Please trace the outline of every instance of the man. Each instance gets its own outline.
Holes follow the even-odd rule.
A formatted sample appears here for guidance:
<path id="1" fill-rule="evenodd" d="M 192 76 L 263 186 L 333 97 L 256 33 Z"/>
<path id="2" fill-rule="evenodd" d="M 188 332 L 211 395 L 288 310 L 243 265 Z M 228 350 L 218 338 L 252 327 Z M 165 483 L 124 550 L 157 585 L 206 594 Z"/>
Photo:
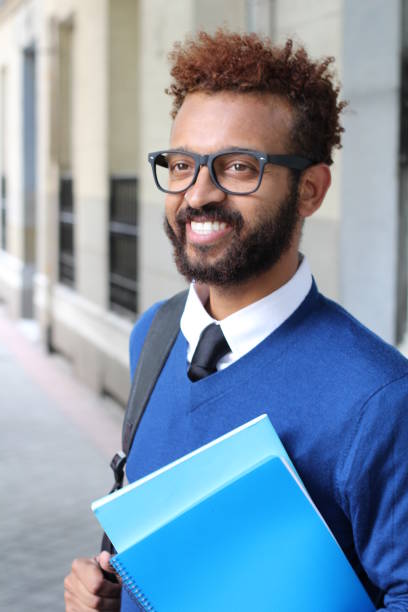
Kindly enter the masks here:
<path id="1" fill-rule="evenodd" d="M 171 53 L 173 82 L 168 92 L 175 98 L 170 149 L 149 155 L 158 187 L 166 192 L 166 231 L 174 247 L 177 269 L 192 282 L 181 322 L 181 330 L 152 395 L 136 435 L 126 468 L 130 482 L 266 411 L 312 497 L 379 610 L 408 611 L 408 412 L 408 362 L 339 307 L 319 294 L 305 259 L 298 253 L 303 221 L 318 210 L 329 187 L 333 148 L 340 146 L 341 127 L 338 119 L 342 108 L 330 69 L 331 60 L 313 62 L 302 48 L 295 50 L 290 40 L 280 49 L 254 35 L 237 35 L 219 30 L 213 37 L 203 32 Z M 96 561 L 78 559 L 66 581 L 66 610 L 119 610 L 119 587 L 105 580 Z M 222 333 L 216 371 L 204 377 L 195 363 L 201 333 L 213 322 Z M 143 314 L 131 337 L 131 368 L 133 373 L 148 329 L 158 305 Z M 128 611 L 137 609 L 124 592 L 120 609 Z M 108 569 L 106 552 L 98 559 L 101 566 Z"/>

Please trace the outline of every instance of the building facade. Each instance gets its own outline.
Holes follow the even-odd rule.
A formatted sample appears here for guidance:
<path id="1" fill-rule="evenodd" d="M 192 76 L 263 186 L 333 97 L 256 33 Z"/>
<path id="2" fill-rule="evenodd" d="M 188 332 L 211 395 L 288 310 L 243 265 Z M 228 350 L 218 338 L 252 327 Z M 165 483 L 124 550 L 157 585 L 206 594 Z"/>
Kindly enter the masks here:
<path id="1" fill-rule="evenodd" d="M 407 314 L 406 213 L 408 198 L 407 8 L 404 0 L 313 0 L 307 4 L 298 0 L 60 0 L 3 0 L 0 4 L 0 297 L 12 317 L 32 317 L 38 321 L 44 345 L 68 356 L 77 374 L 97 391 L 107 392 L 124 403 L 129 389 L 128 340 L 134 320 L 148 305 L 185 287 L 173 264 L 171 251 L 163 232 L 163 197 L 154 187 L 146 152 L 166 147 L 170 129 L 170 101 L 163 91 L 169 82 L 167 54 L 173 43 L 200 28 L 212 31 L 220 25 L 241 31 L 260 31 L 280 43 L 288 36 L 304 43 L 312 56 L 333 55 L 348 107 L 344 117 L 344 147 L 335 157 L 332 187 L 321 210 L 306 224 L 302 244 L 321 290 L 339 302 L 388 341 L 403 344 Z"/>

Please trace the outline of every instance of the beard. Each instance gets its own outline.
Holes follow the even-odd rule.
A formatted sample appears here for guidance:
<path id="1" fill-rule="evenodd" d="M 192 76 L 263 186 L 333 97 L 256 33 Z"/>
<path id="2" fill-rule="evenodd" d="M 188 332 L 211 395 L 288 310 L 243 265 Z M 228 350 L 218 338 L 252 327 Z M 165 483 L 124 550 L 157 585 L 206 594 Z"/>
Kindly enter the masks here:
<path id="1" fill-rule="evenodd" d="M 289 194 L 280 203 L 277 210 L 259 215 L 253 228 L 243 235 L 245 223 L 240 212 L 218 204 L 208 204 L 198 209 L 187 206 L 176 215 L 177 234 L 173 229 L 165 217 L 164 229 L 173 246 L 175 263 L 179 272 L 189 281 L 227 287 L 243 284 L 251 278 L 258 276 L 274 266 L 291 246 L 299 219 L 298 210 L 298 180 L 291 178 Z M 220 257 L 211 263 L 206 263 L 206 253 L 211 253 L 212 245 L 193 245 L 198 257 L 194 258 L 188 256 L 186 248 L 186 223 L 195 219 L 224 222 L 230 226 L 232 231 L 229 237 L 229 242 Z"/>

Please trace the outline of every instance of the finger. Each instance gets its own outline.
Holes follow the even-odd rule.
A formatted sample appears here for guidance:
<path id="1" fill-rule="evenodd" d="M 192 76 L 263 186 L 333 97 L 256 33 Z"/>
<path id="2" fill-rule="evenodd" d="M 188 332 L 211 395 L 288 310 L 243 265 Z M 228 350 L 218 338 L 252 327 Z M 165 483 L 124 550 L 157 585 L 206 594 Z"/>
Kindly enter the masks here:
<path id="1" fill-rule="evenodd" d="M 85 590 L 93 595 L 111 598 L 120 598 L 121 588 L 120 584 L 111 582 L 104 578 L 102 571 L 96 559 L 76 559 L 72 565 L 72 574 L 74 574 L 82 584 Z"/>
<path id="2" fill-rule="evenodd" d="M 65 608 L 65 612 L 83 612 L 91 610 L 91 608 L 79 600 L 76 595 L 67 590 L 64 591 Z"/>
<path id="3" fill-rule="evenodd" d="M 97 563 L 98 563 L 103 570 L 110 572 L 114 572 L 114 570 L 110 564 L 110 559 L 113 557 L 106 551 L 102 551 L 96 558 Z"/>
<path id="4" fill-rule="evenodd" d="M 106 551 L 102 551 L 95 559 L 103 571 L 106 579 L 110 580 L 111 575 L 111 581 L 121 583 L 122 581 L 120 576 L 115 570 L 110 563 L 110 559 L 114 556 L 110 554 Z"/>
<path id="5" fill-rule="evenodd" d="M 120 585 L 112 583 L 104 579 L 101 569 L 95 560 L 91 559 L 76 559 L 72 565 L 72 570 L 65 580 L 65 588 L 70 592 L 76 596 L 78 600 L 94 609 L 99 609 L 95 606 L 102 605 L 99 600 L 105 598 L 120 600 L 121 589 Z"/>
<path id="6" fill-rule="evenodd" d="M 115 599 L 93 595 L 75 587 L 75 582 L 73 582 L 74 588 L 71 590 L 70 586 L 66 586 L 64 594 L 66 605 L 66 612 L 86 612 L 98 610 L 108 612 L 118 612 L 120 609 L 120 598 L 115 598 Z"/>

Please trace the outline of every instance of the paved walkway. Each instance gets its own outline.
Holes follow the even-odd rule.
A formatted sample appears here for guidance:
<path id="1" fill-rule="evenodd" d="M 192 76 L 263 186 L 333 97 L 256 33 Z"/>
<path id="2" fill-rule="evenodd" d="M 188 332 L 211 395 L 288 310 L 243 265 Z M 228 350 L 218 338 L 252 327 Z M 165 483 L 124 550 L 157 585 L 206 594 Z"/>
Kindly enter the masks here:
<path id="1" fill-rule="evenodd" d="M 105 494 L 110 486 L 112 478 L 108 464 L 112 454 L 119 446 L 122 409 L 109 399 L 97 396 L 73 377 L 66 362 L 57 355 L 47 356 L 38 344 L 27 338 L 19 324 L 11 322 L 0 312 L 0 540 L 2 548 L 2 566 L 0 582 L 0 611 L 11 612 L 59 612 L 64 610 L 63 593 L 63 579 L 74 557 L 93 555 L 98 549 L 101 535 L 99 526 L 90 509 L 90 502 Z"/>

